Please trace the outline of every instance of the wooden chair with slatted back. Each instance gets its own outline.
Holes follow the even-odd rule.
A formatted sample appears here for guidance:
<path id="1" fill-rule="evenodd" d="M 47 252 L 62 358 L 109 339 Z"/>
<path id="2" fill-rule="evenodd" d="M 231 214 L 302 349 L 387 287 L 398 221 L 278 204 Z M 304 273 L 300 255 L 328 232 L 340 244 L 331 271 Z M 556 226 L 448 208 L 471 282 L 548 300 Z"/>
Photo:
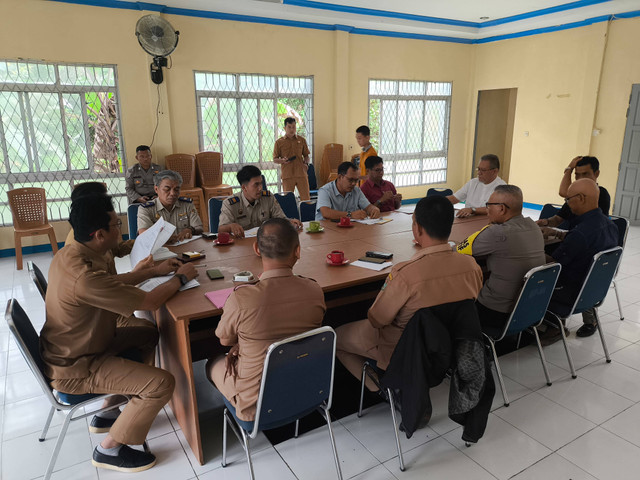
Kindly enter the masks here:
<path id="1" fill-rule="evenodd" d="M 58 251 L 58 247 L 53 227 L 49 224 L 47 212 L 45 190 L 42 188 L 31 187 L 11 190 L 7 192 L 9 203 L 13 218 L 14 230 L 14 236 L 16 256 L 16 263 L 18 271 L 23 269 L 21 237 L 41 235 L 48 235 L 52 248 L 54 254 Z"/>
<path id="2" fill-rule="evenodd" d="M 196 178 L 195 155 L 178 153 L 165 156 L 165 167 L 178 173 L 182 176 L 183 182 L 181 188 L 181 196 L 191 198 L 202 221 L 206 232 L 208 229 L 208 216 L 202 188 L 195 186 Z"/>
<path id="3" fill-rule="evenodd" d="M 197 184 L 203 190 L 205 201 L 208 202 L 209 198 L 220 196 L 229 196 L 233 194 L 232 188 L 230 185 L 222 183 L 223 171 L 222 164 L 223 166 L 222 154 L 218 152 L 200 152 L 196 154 L 196 162 Z"/>
<path id="4" fill-rule="evenodd" d="M 320 171 L 320 181 L 324 184 L 334 180 L 337 178 L 337 171 L 338 167 L 343 161 L 343 144 L 331 143 L 325 145 L 323 152 Z"/>
<path id="5" fill-rule="evenodd" d="M 191 199 L 196 210 L 203 224 L 204 231 L 207 232 L 209 231 L 209 227 L 208 214 L 202 190 L 203 189 L 197 188 L 193 189 L 181 190 L 180 195 L 183 197 L 187 197 Z"/>

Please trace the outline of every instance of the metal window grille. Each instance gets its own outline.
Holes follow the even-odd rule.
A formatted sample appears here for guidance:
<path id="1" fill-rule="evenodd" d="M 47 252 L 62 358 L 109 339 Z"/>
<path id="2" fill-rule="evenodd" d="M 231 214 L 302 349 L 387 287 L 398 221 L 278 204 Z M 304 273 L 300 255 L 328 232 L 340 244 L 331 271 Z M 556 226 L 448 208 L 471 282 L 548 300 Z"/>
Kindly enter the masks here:
<path id="1" fill-rule="evenodd" d="M 296 118 L 298 134 L 306 138 L 311 154 L 310 161 L 313 155 L 313 76 L 298 77 L 202 72 L 195 71 L 195 79 L 200 151 L 217 151 L 223 154 L 223 183 L 234 186 L 234 191 L 239 191 L 235 173 L 246 164 L 252 164 L 261 169 L 269 187 L 280 190 L 280 169 L 272 160 L 275 140 L 284 135 L 284 119 L 288 117 Z"/>
<path id="2" fill-rule="evenodd" d="M 13 224 L 6 192 L 15 188 L 37 186 L 46 190 L 49 221 L 67 219 L 69 215 L 71 191 L 75 184 L 91 180 L 103 181 L 114 198 L 114 205 L 119 213 L 126 211 L 125 178 L 126 164 L 122 154 L 123 147 L 119 111 L 116 66 L 110 65 L 48 63 L 28 60 L 0 60 L 0 222 L 4 226 Z"/>
<path id="3" fill-rule="evenodd" d="M 385 176 L 397 186 L 409 186 L 447 182 L 447 170 L 448 140 L 452 82 L 443 82 L 382 80 L 369 80 L 369 125 L 371 132 L 371 142 L 378 153 L 385 161 Z"/>

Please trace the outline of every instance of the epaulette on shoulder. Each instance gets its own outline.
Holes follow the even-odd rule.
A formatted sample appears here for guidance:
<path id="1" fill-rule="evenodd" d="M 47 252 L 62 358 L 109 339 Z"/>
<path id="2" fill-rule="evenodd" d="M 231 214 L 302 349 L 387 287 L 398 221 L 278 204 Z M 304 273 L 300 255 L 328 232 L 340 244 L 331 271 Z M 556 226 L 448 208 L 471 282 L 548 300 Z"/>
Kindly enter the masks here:
<path id="1" fill-rule="evenodd" d="M 154 206 L 155 206 L 155 202 L 153 200 L 148 202 L 147 202 L 141 205 L 142 208 L 148 208 Z"/>
<path id="2" fill-rule="evenodd" d="M 259 283 L 259 279 L 251 282 L 248 282 L 237 285 L 234 287 L 234 291 L 236 291 L 240 289 L 245 287 L 257 285 Z"/>
<path id="3" fill-rule="evenodd" d="M 317 283 L 317 282 L 314 278 L 302 276 L 303 275 L 294 275 L 299 278 L 304 279 L 310 280 Z"/>
<path id="4" fill-rule="evenodd" d="M 239 196 L 233 196 L 228 199 L 229 204 L 232 205 L 236 204 L 236 203 L 240 202 L 240 200 Z"/>
<path id="5" fill-rule="evenodd" d="M 188 203 L 193 203 L 193 200 L 191 198 L 187 197 L 179 197 L 179 201 L 180 201 Z"/>
<path id="6" fill-rule="evenodd" d="M 263 190 L 262 189 L 261 196 L 266 197 L 267 197 L 271 196 L 271 192 L 267 190 Z"/>

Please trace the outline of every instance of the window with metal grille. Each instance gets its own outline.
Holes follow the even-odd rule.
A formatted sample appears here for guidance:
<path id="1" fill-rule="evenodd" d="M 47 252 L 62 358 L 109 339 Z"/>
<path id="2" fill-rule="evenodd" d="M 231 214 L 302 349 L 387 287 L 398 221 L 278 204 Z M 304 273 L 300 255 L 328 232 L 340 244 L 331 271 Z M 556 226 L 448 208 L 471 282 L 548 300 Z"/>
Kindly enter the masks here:
<path id="1" fill-rule="evenodd" d="M 371 143 L 385 163 L 385 177 L 397 186 L 406 186 L 441 183 L 446 182 L 447 171 L 448 138 L 452 83 L 448 82 L 369 80 L 369 125 L 371 132 Z"/>
<path id="2" fill-rule="evenodd" d="M 223 183 L 231 185 L 238 191 L 236 172 L 246 164 L 253 164 L 260 168 L 270 189 L 280 191 L 280 169 L 272 160 L 275 141 L 284 134 L 284 118 L 291 117 L 296 119 L 298 134 L 306 138 L 312 157 L 313 153 L 313 77 L 298 77 L 200 72 L 195 71 L 200 151 L 217 151 L 223 155 Z"/>
<path id="3" fill-rule="evenodd" d="M 91 180 L 104 181 L 118 212 L 126 212 L 125 179 L 126 166 L 122 153 L 122 144 L 118 99 L 116 66 L 112 65 L 67 64 L 30 61 L 0 60 L 0 223 L 9 226 L 12 222 L 6 191 L 17 188 L 34 186 L 45 188 L 49 220 L 68 219 L 71 191 L 75 184 Z"/>

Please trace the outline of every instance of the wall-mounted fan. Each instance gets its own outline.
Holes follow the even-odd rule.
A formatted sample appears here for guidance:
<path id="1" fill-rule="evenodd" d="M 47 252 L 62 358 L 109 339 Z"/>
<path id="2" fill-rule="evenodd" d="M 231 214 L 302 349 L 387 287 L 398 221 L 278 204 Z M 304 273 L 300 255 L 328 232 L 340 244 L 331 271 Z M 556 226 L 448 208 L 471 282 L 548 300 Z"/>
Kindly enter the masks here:
<path id="1" fill-rule="evenodd" d="M 163 74 L 162 67 L 167 67 L 167 61 L 166 57 L 174 51 L 179 41 L 179 31 L 175 31 L 169 22 L 158 15 L 150 14 L 142 17 L 137 21 L 135 34 L 142 48 L 153 57 L 153 61 L 150 66 L 151 76 L 152 81 L 156 84 L 161 84 L 163 81 Z"/>

